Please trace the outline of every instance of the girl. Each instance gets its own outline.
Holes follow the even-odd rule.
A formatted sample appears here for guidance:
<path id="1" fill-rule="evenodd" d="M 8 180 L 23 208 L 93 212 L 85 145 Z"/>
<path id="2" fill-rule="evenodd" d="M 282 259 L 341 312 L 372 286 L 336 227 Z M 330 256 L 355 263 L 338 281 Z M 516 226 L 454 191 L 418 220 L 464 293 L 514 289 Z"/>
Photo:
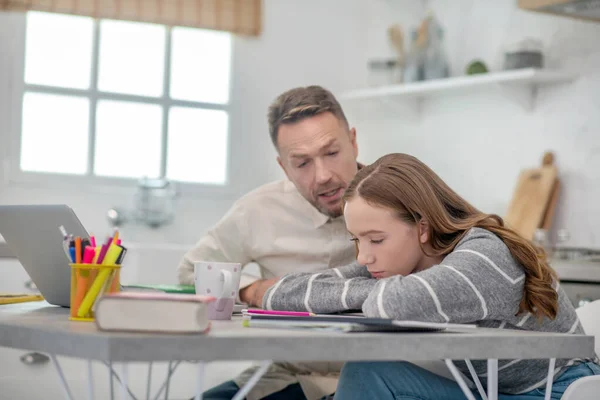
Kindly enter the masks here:
<path id="1" fill-rule="evenodd" d="M 358 250 L 357 263 L 320 274 L 294 274 L 286 276 L 268 290 L 263 298 L 263 307 L 269 309 L 299 309 L 322 313 L 361 308 L 366 316 L 410 320 L 457 323 L 476 323 L 482 327 L 554 332 L 584 333 L 573 307 L 559 285 L 555 272 L 549 267 L 544 252 L 506 227 L 499 216 L 482 213 L 449 188 L 433 171 L 414 157 L 404 154 L 389 154 L 360 170 L 344 195 L 346 225 Z M 456 382 L 437 375 L 408 362 L 387 362 L 377 363 L 357 362 L 346 364 L 342 371 L 336 395 L 338 399 L 461 399 L 464 395 Z M 499 360 L 499 383 L 500 399 L 512 400 L 543 399 L 548 366 L 548 360 Z M 583 376 L 600 374 L 600 367 L 595 359 L 556 359 L 552 399 L 559 399 L 570 383 Z M 477 375 L 485 383 L 486 361 L 473 361 Z M 469 376 L 465 362 L 456 362 L 462 373 Z"/>

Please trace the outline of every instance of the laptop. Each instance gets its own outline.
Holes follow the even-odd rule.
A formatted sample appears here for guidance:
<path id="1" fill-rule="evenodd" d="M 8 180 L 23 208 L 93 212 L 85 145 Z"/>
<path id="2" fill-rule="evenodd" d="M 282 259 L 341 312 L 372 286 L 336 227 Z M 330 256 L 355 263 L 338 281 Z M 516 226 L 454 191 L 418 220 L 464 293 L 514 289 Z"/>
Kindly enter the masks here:
<path id="1" fill-rule="evenodd" d="M 69 307 L 70 303 L 70 271 L 69 262 L 62 245 L 63 238 L 59 229 L 61 225 L 71 234 L 89 239 L 89 235 L 71 208 L 64 205 L 12 205 L 0 206 L 0 233 L 4 238 L 11 251 L 18 259 L 47 302 L 54 305 Z"/>

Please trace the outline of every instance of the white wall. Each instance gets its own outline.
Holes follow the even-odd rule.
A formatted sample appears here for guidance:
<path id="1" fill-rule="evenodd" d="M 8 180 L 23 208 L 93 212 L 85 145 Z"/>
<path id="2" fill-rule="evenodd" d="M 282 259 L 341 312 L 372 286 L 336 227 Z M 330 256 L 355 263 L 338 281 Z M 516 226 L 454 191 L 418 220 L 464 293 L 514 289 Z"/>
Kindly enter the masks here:
<path id="1" fill-rule="evenodd" d="M 231 108 L 231 193 L 226 195 L 187 195 L 180 199 L 176 222 L 169 226 L 156 230 L 128 225 L 124 227 L 123 234 L 129 241 L 142 242 L 193 243 L 214 223 L 223 215 L 238 196 L 266 182 L 282 177 L 275 160 L 275 153 L 269 139 L 266 118 L 268 104 L 283 91 L 299 85 L 320 84 L 337 92 L 365 82 L 362 51 L 365 47 L 360 21 L 366 3 L 359 0 L 300 1 L 286 0 L 266 0 L 264 6 L 263 34 L 256 38 L 236 38 L 234 43 Z M 130 205 L 132 192 L 102 188 L 93 193 L 64 188 L 54 189 L 45 185 L 19 185 L 11 184 L 0 191 L 0 204 L 17 203 L 51 203 L 64 202 L 71 205 L 90 231 L 100 234 L 109 229 L 104 217 L 109 207 Z M 0 103 L 1 105 L 6 85 L 10 84 L 11 64 L 10 59 L 19 55 L 9 49 L 11 31 L 7 22 L 9 16 L 0 14 Z M 7 128 L 2 125 L 7 108 L 0 106 L 0 149 L 8 149 Z"/>
<path id="2" fill-rule="evenodd" d="M 513 192 L 520 169 L 539 165 L 544 150 L 554 150 L 563 186 L 554 227 L 568 229 L 572 235 L 569 245 L 600 247 L 600 39 L 600 24 L 521 11 L 513 0 L 454 0 L 432 0 L 429 4 L 446 29 L 445 47 L 450 58 L 453 75 L 460 75 L 469 61 L 481 57 L 494 71 L 502 68 L 502 45 L 527 36 L 537 37 L 544 42 L 548 67 L 573 69 L 581 73 L 576 82 L 542 90 L 538 93 L 534 110 L 527 111 L 497 90 L 432 99 L 423 103 L 421 119 L 403 111 L 400 104 L 389 103 L 347 104 L 349 115 L 357 126 L 362 159 L 369 162 L 387 152 L 404 152 L 413 154 L 427 163 L 464 197 L 486 212 L 505 213 Z M 393 22 L 402 21 L 407 5 L 386 1 L 377 1 L 370 9 L 380 15 L 370 15 L 369 57 L 391 54 L 385 38 L 385 27 Z M 410 26 L 415 27 L 418 21 L 411 21 Z"/>
<path id="3" fill-rule="evenodd" d="M 546 46 L 548 66 L 575 68 L 582 75 L 575 83 L 545 89 L 538 94 L 534 111 L 526 111 L 499 91 L 432 99 L 424 103 L 420 120 L 394 104 L 344 104 L 350 120 L 358 129 L 361 161 L 369 162 L 390 151 L 411 152 L 426 161 L 459 192 L 483 210 L 503 214 L 510 200 L 519 170 L 539 163 L 542 152 L 548 149 L 555 151 L 564 186 L 555 226 L 570 229 L 573 244 L 600 247 L 600 235 L 595 234 L 600 222 L 597 203 L 600 187 L 598 181 L 600 138 L 600 107 L 600 24 L 519 11 L 514 0 L 431 0 L 429 4 L 446 29 L 446 49 L 450 58 L 453 75 L 460 75 L 470 60 L 481 57 L 493 69 L 501 68 L 503 44 L 531 35 L 542 39 Z M 125 234 L 133 241 L 191 244 L 227 210 L 238 195 L 270 180 L 282 177 L 268 135 L 266 119 L 267 105 L 281 92 L 297 85 L 322 84 L 337 93 L 367 85 L 367 58 L 393 55 L 385 31 L 391 23 L 400 23 L 406 28 L 414 28 L 425 11 L 423 2 L 415 0 L 326 0 L 265 0 L 264 29 L 259 38 L 236 38 L 234 47 L 232 109 L 231 117 L 232 193 L 227 195 L 189 195 L 181 199 L 176 223 L 155 231 L 142 227 L 125 226 Z M 103 190 L 92 194 L 27 185 L 4 187 L 0 186 L 0 203 L 27 202 L 66 202 L 72 205 L 90 230 L 103 233 L 107 228 L 104 216 L 109 206 L 129 204 L 131 192 Z M 4 104 L 4 89 L 10 81 L 10 55 L 5 52 L 11 36 L 0 19 L 0 105 Z M 0 152 L 7 151 L 7 131 L 3 124 L 6 107 L 0 108 Z"/>

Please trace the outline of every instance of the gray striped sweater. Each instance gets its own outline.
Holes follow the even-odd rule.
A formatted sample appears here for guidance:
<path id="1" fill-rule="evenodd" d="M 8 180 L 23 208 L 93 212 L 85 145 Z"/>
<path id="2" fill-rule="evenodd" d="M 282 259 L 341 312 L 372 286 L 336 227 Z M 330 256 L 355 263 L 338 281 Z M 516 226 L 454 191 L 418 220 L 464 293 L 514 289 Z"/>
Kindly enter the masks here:
<path id="1" fill-rule="evenodd" d="M 263 299 L 263 307 L 267 309 L 284 310 L 302 310 L 320 313 L 326 313 L 362 309 L 366 316 L 421 321 L 460 323 L 475 323 L 484 327 L 556 332 L 584 333 L 572 304 L 557 283 L 556 288 L 559 295 L 559 311 L 555 320 L 545 318 L 540 322 L 533 314 L 516 315 L 522 295 L 525 275 L 522 268 L 514 259 L 504 242 L 491 232 L 480 228 L 473 228 L 439 264 L 421 272 L 405 276 L 395 276 L 379 280 L 373 279 L 365 268 L 356 263 L 317 274 L 301 273 L 286 275 L 267 291 Z M 548 368 L 548 360 L 499 360 L 499 390 L 504 393 L 513 394 L 528 392 L 545 384 Z M 483 360 L 473 360 L 473 365 L 484 386 L 486 381 L 487 363 Z M 569 366 L 582 361 L 578 360 L 561 359 L 556 361 L 555 378 Z M 465 376 L 470 376 L 466 363 L 457 360 L 457 365 Z"/>

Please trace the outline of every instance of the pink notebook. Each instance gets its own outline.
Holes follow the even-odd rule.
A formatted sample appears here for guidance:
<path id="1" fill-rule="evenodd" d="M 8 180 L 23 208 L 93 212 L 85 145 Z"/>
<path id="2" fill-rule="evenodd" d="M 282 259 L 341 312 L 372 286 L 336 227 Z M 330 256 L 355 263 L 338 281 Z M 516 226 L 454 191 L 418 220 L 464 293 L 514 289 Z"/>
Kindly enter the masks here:
<path id="1" fill-rule="evenodd" d="M 176 294 L 156 292 L 122 292 L 104 295 L 98 302 L 95 319 L 97 327 L 102 330 L 111 331 L 157 332 L 166 333 L 206 333 L 210 328 L 210 322 L 208 318 L 208 304 L 215 301 L 214 297 L 198 295 Z"/>

